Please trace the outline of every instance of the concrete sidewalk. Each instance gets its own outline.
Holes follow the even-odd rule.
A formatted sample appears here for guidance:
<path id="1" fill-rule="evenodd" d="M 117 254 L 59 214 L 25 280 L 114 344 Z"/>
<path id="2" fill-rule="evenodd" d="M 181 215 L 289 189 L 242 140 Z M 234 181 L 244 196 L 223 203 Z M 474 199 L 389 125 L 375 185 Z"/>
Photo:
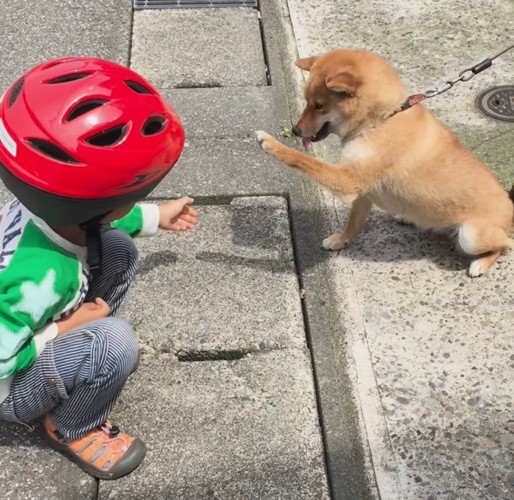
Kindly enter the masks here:
<path id="1" fill-rule="evenodd" d="M 449 240 L 398 225 L 391 217 L 375 210 L 364 234 L 330 261 L 345 340 L 339 355 L 347 357 L 360 407 L 360 420 L 369 444 L 367 457 L 376 475 L 378 494 L 384 499 L 514 499 L 514 416 L 513 403 L 514 385 L 513 342 L 514 267 L 512 254 L 504 255 L 489 275 L 471 281 L 464 273 L 467 260 L 455 253 Z M 306 57 L 340 47 L 376 50 L 395 64 L 413 95 L 458 75 L 460 71 L 477 63 L 512 43 L 514 3 L 488 0 L 442 2 L 435 0 L 406 2 L 325 0 L 316 1 L 288 0 L 299 56 Z M 454 129 L 465 144 L 495 170 L 507 189 L 514 180 L 514 125 L 484 117 L 473 104 L 478 93 L 491 86 L 512 84 L 513 52 L 495 61 L 492 67 L 469 82 L 457 84 L 450 92 L 425 102 L 429 108 Z M 338 230 L 345 222 L 348 209 L 327 195 L 326 204 L 334 209 L 333 230 Z M 336 142 L 328 140 L 316 153 L 336 163 L 339 159 Z"/>

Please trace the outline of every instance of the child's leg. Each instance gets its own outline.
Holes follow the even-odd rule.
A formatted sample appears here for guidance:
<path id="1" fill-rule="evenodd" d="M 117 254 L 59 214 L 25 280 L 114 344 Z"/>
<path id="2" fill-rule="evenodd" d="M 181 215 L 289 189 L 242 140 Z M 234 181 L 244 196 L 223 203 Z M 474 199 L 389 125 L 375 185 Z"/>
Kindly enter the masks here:
<path id="1" fill-rule="evenodd" d="M 54 446 L 65 453 L 94 476 L 106 479 L 120 477 L 134 470 L 144 458 L 145 446 L 141 441 L 107 428 L 104 424 L 138 358 L 137 342 L 130 326 L 120 319 L 110 317 L 90 323 L 48 343 L 44 350 L 32 367 L 14 378 L 9 396 L 0 407 L 0 415 L 7 420 L 27 422 L 46 414 L 45 427 Z"/>
<path id="2" fill-rule="evenodd" d="M 91 302 L 99 297 L 106 301 L 110 307 L 111 315 L 115 315 L 121 304 L 126 294 L 129 287 L 135 278 L 138 267 L 138 251 L 131 237 L 121 231 L 105 226 L 101 229 L 102 247 L 102 270 L 101 275 L 90 283 L 88 292 L 85 299 L 86 302 Z"/>
<path id="3" fill-rule="evenodd" d="M 138 350 L 137 341 L 130 326 L 122 320 L 115 318 L 106 318 L 92 323 L 76 333 L 72 332 L 57 339 L 54 343 L 54 361 L 68 397 L 55 408 L 51 415 L 54 422 L 61 433 L 72 440 L 82 436 L 105 421 L 112 409 L 116 400 L 138 359 Z"/>

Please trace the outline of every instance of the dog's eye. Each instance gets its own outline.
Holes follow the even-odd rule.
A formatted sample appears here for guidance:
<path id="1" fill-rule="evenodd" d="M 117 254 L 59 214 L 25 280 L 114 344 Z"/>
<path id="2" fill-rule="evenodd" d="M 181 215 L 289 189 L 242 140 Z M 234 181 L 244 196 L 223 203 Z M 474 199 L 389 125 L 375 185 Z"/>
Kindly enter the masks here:
<path id="1" fill-rule="evenodd" d="M 315 103 L 315 109 L 318 110 L 322 110 L 324 106 L 323 105 L 322 103 Z"/>

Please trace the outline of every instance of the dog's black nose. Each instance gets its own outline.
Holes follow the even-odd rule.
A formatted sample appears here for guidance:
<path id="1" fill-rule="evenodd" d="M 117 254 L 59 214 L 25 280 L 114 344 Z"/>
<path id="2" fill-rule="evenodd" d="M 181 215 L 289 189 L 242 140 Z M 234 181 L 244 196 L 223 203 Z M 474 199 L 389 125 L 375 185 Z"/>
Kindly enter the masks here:
<path id="1" fill-rule="evenodd" d="M 301 137 L 302 133 L 301 129 L 296 125 L 292 128 L 292 130 L 293 134 L 299 137 Z"/>

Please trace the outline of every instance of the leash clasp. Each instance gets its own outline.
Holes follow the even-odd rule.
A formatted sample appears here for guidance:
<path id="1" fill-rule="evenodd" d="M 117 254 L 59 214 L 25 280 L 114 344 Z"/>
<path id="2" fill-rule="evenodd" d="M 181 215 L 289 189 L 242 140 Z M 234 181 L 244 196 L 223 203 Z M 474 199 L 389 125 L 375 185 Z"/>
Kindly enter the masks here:
<path id="1" fill-rule="evenodd" d="M 453 82 L 447 81 L 439 85 L 430 89 L 426 90 L 424 94 L 423 93 L 424 97 L 429 98 L 443 93 L 447 91 L 453 87 Z"/>

